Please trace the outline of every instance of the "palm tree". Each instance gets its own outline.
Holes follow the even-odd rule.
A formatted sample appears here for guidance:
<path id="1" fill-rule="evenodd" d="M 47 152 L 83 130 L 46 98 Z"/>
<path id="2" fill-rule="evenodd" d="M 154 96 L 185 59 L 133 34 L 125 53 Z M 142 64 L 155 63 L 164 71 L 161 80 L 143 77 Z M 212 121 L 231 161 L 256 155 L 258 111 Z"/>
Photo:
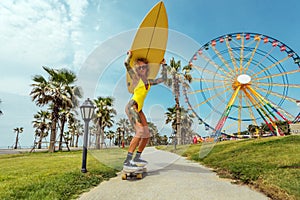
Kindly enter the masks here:
<path id="1" fill-rule="evenodd" d="M 192 126 L 193 121 L 192 118 L 195 117 L 191 114 L 188 114 L 188 111 L 183 108 L 184 107 L 180 107 L 177 110 L 176 105 L 173 107 L 167 108 L 167 112 L 165 114 L 167 118 L 166 119 L 166 124 L 171 123 L 172 128 L 177 135 L 178 128 L 177 123 L 178 119 L 178 115 L 177 113 L 179 109 L 179 116 L 182 124 L 182 125 L 180 128 L 180 132 L 182 133 L 181 138 L 181 144 L 184 144 L 189 141 L 194 133 L 193 132 L 191 128 Z"/>
<path id="2" fill-rule="evenodd" d="M 48 132 L 50 128 L 50 113 L 47 111 L 40 110 L 37 114 L 34 115 L 34 121 L 32 121 L 33 125 L 33 126 L 35 129 L 35 134 L 38 138 L 39 137 L 38 145 L 38 149 L 41 149 L 42 145 L 42 139 L 48 136 Z"/>
<path id="3" fill-rule="evenodd" d="M 55 82 L 52 82 L 52 80 L 55 80 L 55 76 L 57 76 L 57 73 L 55 71 L 45 67 L 43 67 L 44 69 L 50 76 L 48 81 L 42 76 L 41 75 L 37 75 L 33 77 L 33 81 L 36 83 L 30 84 L 33 88 L 30 94 L 32 96 L 32 100 L 36 102 L 37 105 L 42 107 L 46 105 L 51 104 L 51 132 L 50 139 L 49 152 L 54 152 L 55 150 L 56 134 L 56 127 L 58 120 L 59 114 L 59 107 L 61 103 L 60 93 L 59 84 Z"/>
<path id="4" fill-rule="evenodd" d="M 62 150 L 62 141 L 64 137 L 64 132 L 65 124 L 67 121 L 68 117 L 72 111 L 76 113 L 75 108 L 78 108 L 79 100 L 77 99 L 82 97 L 82 94 L 78 86 L 73 85 L 76 80 L 76 75 L 72 72 L 68 70 L 64 69 L 62 69 L 58 71 L 58 81 L 63 84 L 62 87 L 63 87 L 62 94 L 62 100 L 59 115 L 60 129 L 59 150 Z M 68 150 L 69 148 L 67 144 Z"/>
<path id="5" fill-rule="evenodd" d="M 23 132 L 23 127 L 17 128 L 19 127 L 13 129 L 16 134 L 17 132 L 15 143 L 14 149 L 17 149 L 19 141 L 19 134 Z"/>
<path id="6" fill-rule="evenodd" d="M 247 131 L 250 136 L 253 137 L 259 129 L 260 128 L 256 125 L 251 124 L 248 126 L 248 130 Z"/>
<path id="7" fill-rule="evenodd" d="M 180 109 L 181 117 L 181 131 L 183 139 L 183 144 L 187 144 L 192 142 L 193 136 L 194 135 L 196 134 L 192 129 L 193 120 L 194 116 L 193 114 L 189 114 L 187 110 L 183 108 Z"/>
<path id="8" fill-rule="evenodd" d="M 72 147 L 78 147 L 78 140 L 80 135 L 82 135 L 83 131 L 83 124 L 80 123 L 80 119 L 79 121 L 76 117 L 75 119 L 75 115 L 72 111 L 68 116 L 68 130 L 66 138 L 70 143 L 68 144 Z"/>
<path id="9" fill-rule="evenodd" d="M 261 123 L 261 127 L 260 125 L 262 132 L 262 134 L 265 134 L 266 132 L 270 132 L 270 130 L 269 126 L 265 123 Z"/>
<path id="10" fill-rule="evenodd" d="M 175 97 L 176 120 L 177 121 L 173 124 L 177 127 L 173 130 L 176 130 L 176 136 L 178 140 L 179 145 L 180 144 L 184 143 L 182 141 L 183 137 L 181 133 L 181 128 L 180 109 L 180 101 L 179 103 L 180 95 L 180 87 L 182 84 L 185 88 L 188 85 L 184 82 L 186 81 L 191 82 L 192 80 L 192 76 L 190 75 L 191 65 L 184 66 L 182 70 L 183 72 L 184 70 L 184 74 L 180 73 L 181 65 L 181 61 L 176 61 L 173 57 L 170 62 L 170 66 L 168 66 L 168 70 L 171 74 L 171 78 L 167 81 L 169 86 L 172 86 L 173 90 L 173 93 Z M 183 74 L 183 79 L 182 77 Z"/>
<path id="11" fill-rule="evenodd" d="M 95 140 L 98 134 L 96 133 L 98 132 L 97 125 L 93 124 L 91 125 L 93 126 L 89 127 L 90 132 L 89 130 L 89 145 L 87 146 L 92 147 L 94 148 L 96 144 Z"/>
<path id="12" fill-rule="evenodd" d="M 120 128 L 119 126 L 116 130 L 116 134 L 115 132 L 116 136 L 115 145 L 118 145 L 119 148 L 121 144 L 121 133 L 123 133 L 121 126 Z"/>
<path id="13" fill-rule="evenodd" d="M 102 148 L 102 147 L 104 143 L 104 131 L 107 126 L 108 128 L 112 127 L 114 122 L 112 118 L 116 115 L 116 111 L 117 110 L 113 109 L 113 98 L 111 97 L 98 97 L 98 98 L 94 100 L 94 101 L 96 108 L 95 114 L 94 123 L 98 125 L 98 132 L 96 135 L 96 148 L 98 149 Z"/>
<path id="14" fill-rule="evenodd" d="M 284 121 L 280 120 L 275 122 L 277 123 L 276 124 L 280 130 L 281 130 L 284 135 L 290 135 L 289 125 L 288 121 Z"/>
<path id="15" fill-rule="evenodd" d="M 181 62 L 179 61 L 176 62 L 174 58 L 172 58 L 170 62 L 169 71 L 171 72 L 172 78 L 172 85 L 173 91 L 175 98 L 176 119 L 176 124 L 175 122 L 176 128 L 176 132 L 179 145 L 180 143 L 181 145 L 181 138 L 182 138 L 180 129 L 180 104 L 179 100 L 180 96 L 180 76 L 179 71 L 181 67 Z"/>
<path id="16" fill-rule="evenodd" d="M 110 142 L 109 143 L 111 147 L 112 145 L 112 140 L 114 139 L 115 135 L 114 131 L 110 130 L 105 133 L 106 137 L 107 138 L 108 138 Z"/>
<path id="17" fill-rule="evenodd" d="M 159 142 L 160 138 L 157 127 L 156 126 L 156 125 L 151 122 L 148 122 L 149 131 L 151 136 L 149 143 L 150 146 L 157 145 Z"/>
<path id="18" fill-rule="evenodd" d="M 176 131 L 176 106 L 172 106 L 174 107 L 167 108 L 167 112 L 165 113 L 166 117 L 166 119 L 165 123 L 168 124 L 171 122 L 171 126 L 174 131 Z"/>
<path id="19" fill-rule="evenodd" d="M 172 139 L 174 143 L 176 149 L 177 140 L 178 136 L 176 136 L 177 132 L 177 111 L 176 106 L 172 106 L 174 107 L 167 108 L 167 112 L 165 113 L 166 117 L 166 119 L 165 123 L 167 124 L 171 122 L 171 126 L 173 130 L 173 134 L 174 132 Z"/>
<path id="20" fill-rule="evenodd" d="M 125 143 L 126 144 L 128 145 L 130 141 L 129 142 L 128 137 L 130 132 L 134 132 L 133 128 L 130 123 L 128 119 L 124 118 L 120 118 L 118 122 L 117 123 L 118 128 L 121 128 L 119 129 L 122 133 L 122 137 Z"/>
<path id="21" fill-rule="evenodd" d="M 181 65 L 181 61 L 176 61 L 173 57 L 170 62 L 170 66 L 168 66 L 168 70 L 171 74 L 171 79 L 168 79 L 167 84 L 168 86 L 172 86 L 173 90 L 173 93 L 175 97 L 176 120 L 175 124 L 172 124 L 176 126 L 177 127 L 173 130 L 176 130 L 176 135 L 179 144 L 182 144 L 182 141 L 183 137 L 181 133 L 180 104 L 179 100 L 180 98 L 180 88 L 181 84 L 184 88 L 185 91 L 188 86 L 186 82 L 186 80 L 189 84 L 192 80 L 192 77 L 190 73 L 192 69 L 192 65 L 188 65 L 184 66 L 182 70 L 185 73 L 180 73 Z"/>
<path id="22" fill-rule="evenodd" d="M 66 108 L 74 108 L 76 104 L 76 97 L 79 96 L 79 88 L 71 85 L 75 82 L 76 78 L 75 74 L 69 71 L 64 69 L 60 70 L 56 70 L 45 67 L 42 68 L 47 72 L 49 76 L 48 81 L 43 76 L 39 75 L 34 76 L 33 81 L 35 82 L 31 85 L 33 88 L 30 94 L 32 96 L 32 100 L 35 101 L 38 106 L 42 106 L 49 105 L 51 109 L 51 132 L 50 139 L 49 152 L 55 152 L 56 134 L 56 130 L 58 121 L 60 116 L 59 111 Z"/>

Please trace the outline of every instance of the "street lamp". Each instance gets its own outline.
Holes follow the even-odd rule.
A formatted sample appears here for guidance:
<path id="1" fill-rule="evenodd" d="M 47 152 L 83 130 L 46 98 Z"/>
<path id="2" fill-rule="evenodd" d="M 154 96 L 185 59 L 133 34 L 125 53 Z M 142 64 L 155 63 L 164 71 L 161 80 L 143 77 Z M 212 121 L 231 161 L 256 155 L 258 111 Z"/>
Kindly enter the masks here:
<path id="1" fill-rule="evenodd" d="M 86 166 L 87 154 L 87 150 L 88 132 L 89 122 L 92 118 L 94 113 L 95 107 L 92 101 L 88 98 L 88 99 L 84 101 L 84 102 L 80 107 L 81 114 L 83 119 L 85 123 L 84 136 L 83 150 L 82 161 L 82 167 L 81 172 L 86 173 L 87 171 Z"/>

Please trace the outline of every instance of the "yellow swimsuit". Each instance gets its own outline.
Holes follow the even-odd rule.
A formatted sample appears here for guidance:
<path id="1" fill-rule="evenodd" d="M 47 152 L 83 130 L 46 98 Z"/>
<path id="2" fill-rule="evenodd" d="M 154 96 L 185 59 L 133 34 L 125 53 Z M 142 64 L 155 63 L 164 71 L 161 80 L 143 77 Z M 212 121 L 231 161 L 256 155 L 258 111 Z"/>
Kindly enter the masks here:
<path id="1" fill-rule="evenodd" d="M 132 98 L 132 100 L 133 100 L 137 103 L 138 107 L 138 111 L 141 111 L 143 107 L 144 101 L 147 95 L 149 90 L 150 90 L 150 84 L 148 81 L 148 89 L 146 89 L 144 82 L 143 83 L 142 79 L 139 79 L 139 81 L 137 85 L 134 89 L 134 94 Z"/>

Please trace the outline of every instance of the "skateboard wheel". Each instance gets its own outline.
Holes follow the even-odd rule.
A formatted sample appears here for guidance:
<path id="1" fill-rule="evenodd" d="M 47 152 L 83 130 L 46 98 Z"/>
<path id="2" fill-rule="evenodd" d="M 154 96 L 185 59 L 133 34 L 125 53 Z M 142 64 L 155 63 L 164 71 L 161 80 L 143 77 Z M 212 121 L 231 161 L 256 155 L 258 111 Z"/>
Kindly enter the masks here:
<path id="1" fill-rule="evenodd" d="M 122 174 L 122 178 L 121 176 L 122 180 L 126 180 L 127 178 L 127 174 Z"/>
<path id="2" fill-rule="evenodd" d="M 142 179 L 143 175 L 142 177 L 142 173 L 140 173 L 136 175 L 137 180 L 138 179 Z"/>

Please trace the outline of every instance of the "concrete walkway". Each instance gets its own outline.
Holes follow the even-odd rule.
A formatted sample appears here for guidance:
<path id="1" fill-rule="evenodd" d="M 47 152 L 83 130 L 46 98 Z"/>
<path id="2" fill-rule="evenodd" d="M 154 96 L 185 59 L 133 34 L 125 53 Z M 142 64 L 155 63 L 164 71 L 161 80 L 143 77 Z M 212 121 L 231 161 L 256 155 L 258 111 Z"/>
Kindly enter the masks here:
<path id="1" fill-rule="evenodd" d="M 148 168 L 147 166 L 148 172 L 143 179 L 123 180 L 121 178 L 121 173 L 116 177 L 102 183 L 90 191 L 82 195 L 78 200 L 125 200 L 129 199 L 140 200 L 195 200 L 236 200 L 264 200 L 268 199 L 266 196 L 258 192 L 252 190 L 246 186 L 232 184 L 229 180 L 219 178 L 214 172 L 196 163 L 187 160 L 175 154 L 151 148 L 146 148 L 143 154 L 143 158 L 149 161 Z"/>

